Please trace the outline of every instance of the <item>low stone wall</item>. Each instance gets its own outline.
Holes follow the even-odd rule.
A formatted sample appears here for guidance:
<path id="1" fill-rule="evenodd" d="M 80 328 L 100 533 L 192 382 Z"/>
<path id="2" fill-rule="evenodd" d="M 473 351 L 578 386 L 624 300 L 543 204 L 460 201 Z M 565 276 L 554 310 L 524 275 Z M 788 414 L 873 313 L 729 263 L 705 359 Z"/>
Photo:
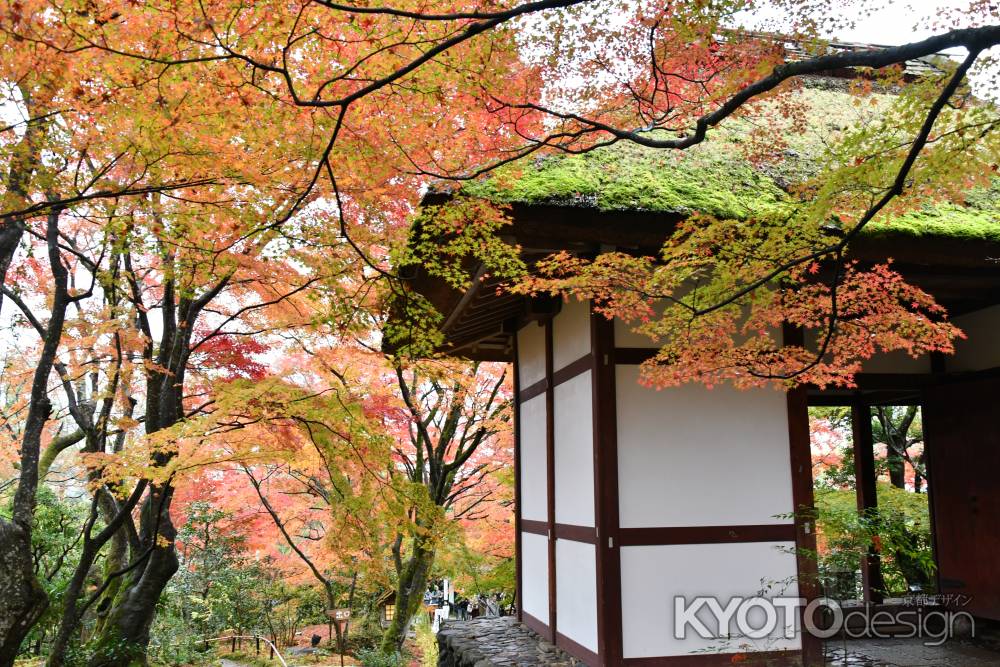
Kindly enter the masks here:
<path id="1" fill-rule="evenodd" d="M 438 632 L 439 667 L 510 667 L 536 665 L 550 667 L 573 667 L 582 663 L 522 625 L 513 617 L 492 617 L 461 621 L 447 621 Z"/>

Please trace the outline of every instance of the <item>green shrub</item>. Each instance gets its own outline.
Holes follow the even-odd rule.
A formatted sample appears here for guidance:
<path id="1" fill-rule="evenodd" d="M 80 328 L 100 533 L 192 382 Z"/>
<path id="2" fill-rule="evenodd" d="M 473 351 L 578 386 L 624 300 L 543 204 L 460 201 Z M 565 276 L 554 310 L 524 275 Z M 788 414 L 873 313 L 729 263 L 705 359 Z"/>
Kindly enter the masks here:
<path id="1" fill-rule="evenodd" d="M 375 649 L 362 649 L 357 652 L 356 656 L 363 667 L 404 667 L 407 663 L 405 656 L 399 652 L 388 654 L 383 653 Z"/>
<path id="2" fill-rule="evenodd" d="M 927 494 L 915 494 L 879 481 L 877 491 L 878 509 L 863 514 L 857 510 L 855 490 L 816 489 L 817 523 L 821 538 L 819 557 L 820 574 L 831 579 L 839 573 L 852 573 L 860 568 L 861 559 L 873 546 L 879 554 L 887 593 L 905 593 L 909 585 L 920 585 L 926 592 L 932 584 L 935 565 L 932 552 Z"/>

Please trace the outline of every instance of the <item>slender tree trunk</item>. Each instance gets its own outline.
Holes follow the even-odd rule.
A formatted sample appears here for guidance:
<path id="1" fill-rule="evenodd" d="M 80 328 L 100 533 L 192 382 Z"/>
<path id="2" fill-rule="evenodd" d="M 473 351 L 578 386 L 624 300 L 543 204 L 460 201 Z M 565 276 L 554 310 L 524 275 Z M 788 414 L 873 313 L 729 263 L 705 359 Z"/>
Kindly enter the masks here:
<path id="1" fill-rule="evenodd" d="M 45 123 L 33 122 L 28 124 L 25 132 L 13 150 L 6 178 L 6 191 L 0 203 L 0 282 L 4 285 L 7 272 L 25 229 L 22 215 L 11 214 L 28 203 L 30 186 L 36 169 L 39 165 L 39 157 L 45 133 Z M 26 114 L 29 118 L 39 110 L 27 90 L 19 86 Z M 0 307 L 4 296 L 0 293 Z"/>
<path id="2" fill-rule="evenodd" d="M 919 467 L 914 474 L 914 491 L 919 494 L 923 492 L 924 478 L 920 472 L 920 468 L 923 468 L 924 460 L 924 454 L 922 454 L 916 459 Z"/>
<path id="3" fill-rule="evenodd" d="M 427 587 L 428 578 L 435 556 L 435 551 L 426 547 L 426 541 L 418 537 L 412 540 L 410 554 L 399 573 L 396 595 L 396 612 L 383 636 L 380 649 L 383 653 L 388 654 L 400 651 L 406 638 L 406 633 L 411 620 L 420 609 L 423 602 L 423 595 Z"/>
<path id="4" fill-rule="evenodd" d="M 43 358 L 35 375 L 28 420 L 34 430 L 29 434 L 26 427 L 21 452 L 21 477 L 18 488 L 19 504 L 15 500 L 15 514 L 10 522 L 0 516 L 0 667 L 5 667 L 13 663 L 24 637 L 47 607 L 48 600 L 34 573 L 31 552 L 31 522 L 33 518 L 41 431 L 50 409 L 45 389 L 55 352 L 54 348 L 49 351 L 48 362 Z M 27 190 L 37 163 L 38 147 L 44 130 L 37 123 L 30 125 L 14 151 L 6 179 L 6 194 L 3 200 L 3 212 L 14 209 L 27 198 Z M 3 214 L 0 218 L 0 284 L 5 284 L 6 275 L 24 231 L 23 221 Z M 33 112 L 30 97 L 21 92 L 29 116 Z M 35 392 L 40 380 L 42 385 L 40 394 Z M 4 295 L 0 294 L 0 308 Z"/>
<path id="5" fill-rule="evenodd" d="M 46 663 L 48 667 L 60 667 L 64 664 L 66 652 L 78 626 L 79 619 L 78 602 L 85 586 L 86 580 L 97 554 L 90 544 L 85 544 L 72 578 L 65 593 L 66 599 L 59 627 Z"/>

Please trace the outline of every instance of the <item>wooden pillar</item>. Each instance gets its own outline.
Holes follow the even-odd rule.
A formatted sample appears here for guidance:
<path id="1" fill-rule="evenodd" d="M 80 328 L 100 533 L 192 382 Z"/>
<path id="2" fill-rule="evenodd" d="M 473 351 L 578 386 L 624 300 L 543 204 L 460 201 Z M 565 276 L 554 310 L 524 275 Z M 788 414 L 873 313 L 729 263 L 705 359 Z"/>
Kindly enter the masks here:
<path id="1" fill-rule="evenodd" d="M 877 492 L 871 421 L 871 407 L 859 398 L 851 404 L 851 413 L 855 467 L 857 509 L 862 516 L 873 516 L 877 511 Z M 871 544 L 867 553 L 861 560 L 863 599 L 865 603 L 880 603 L 883 599 L 884 582 L 881 571 L 879 554 Z"/>
<path id="2" fill-rule="evenodd" d="M 547 504 L 548 589 L 548 610 L 549 640 L 555 643 L 557 630 L 557 600 L 555 504 L 555 431 L 554 418 L 554 361 L 553 338 L 553 321 L 551 317 L 544 322 L 545 375 L 545 405 Z"/>
<path id="3" fill-rule="evenodd" d="M 815 517 L 815 505 L 813 491 L 812 464 L 806 390 L 803 386 L 787 392 L 787 402 L 793 501 L 795 513 L 794 521 L 799 595 L 806 600 L 806 604 L 820 596 Z M 824 664 L 822 641 L 807 631 L 803 614 L 801 628 L 803 663 L 806 667 L 816 667 Z"/>
<path id="4" fill-rule="evenodd" d="M 602 315 L 591 311 L 591 343 L 592 371 L 595 523 L 596 532 L 597 614 L 598 653 L 601 665 L 622 665 L 622 615 L 618 480 L 616 372 L 614 348 L 614 324 Z"/>
<path id="5" fill-rule="evenodd" d="M 517 329 L 515 325 L 513 339 L 513 352 L 514 420 L 514 497 L 515 513 L 514 518 L 515 540 L 515 587 L 516 615 L 518 622 L 523 622 L 522 551 L 521 484 L 521 438 L 520 417 L 521 411 L 520 398 L 521 386 L 519 364 L 520 366 Z"/>
<path id="6" fill-rule="evenodd" d="M 791 468 L 792 494 L 794 517 L 798 588 L 800 597 L 805 599 L 806 604 L 820 597 L 816 532 L 816 514 L 813 487 L 812 462 L 807 395 L 805 387 L 799 386 L 788 391 L 786 402 L 790 449 L 789 456 Z M 802 662 L 805 667 L 818 667 L 824 664 L 822 640 L 806 631 L 804 608 L 800 620 L 800 634 L 802 646 Z M 783 328 L 783 344 L 804 346 L 804 335 L 800 328 L 787 325 Z"/>

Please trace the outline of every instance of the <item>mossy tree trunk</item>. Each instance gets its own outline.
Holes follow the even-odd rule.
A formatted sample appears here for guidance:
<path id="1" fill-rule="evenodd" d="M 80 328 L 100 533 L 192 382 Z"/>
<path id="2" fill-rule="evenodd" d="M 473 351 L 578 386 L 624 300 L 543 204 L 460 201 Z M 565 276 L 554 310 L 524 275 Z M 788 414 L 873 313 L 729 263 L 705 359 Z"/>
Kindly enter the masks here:
<path id="1" fill-rule="evenodd" d="M 151 629 L 159 599 L 179 565 L 175 542 L 176 532 L 169 515 L 174 491 L 171 479 L 159 481 L 152 476 L 147 480 L 148 492 L 141 506 L 139 528 L 128 530 L 129 563 L 112 574 L 111 578 L 120 578 L 113 596 L 102 599 L 99 609 L 102 616 L 90 665 L 97 667 L 145 664 Z M 231 275 L 225 275 L 198 296 L 180 288 L 173 277 L 165 280 L 161 304 L 162 332 L 158 348 L 154 349 L 154 337 L 148 314 L 150 310 L 144 303 L 127 251 L 124 258 L 126 271 L 130 276 L 139 327 L 147 340 L 142 353 L 146 368 L 145 430 L 148 435 L 172 427 L 185 419 L 183 399 L 187 367 L 192 351 L 192 335 L 201 312 L 227 287 Z M 173 454 L 160 452 L 153 456 L 153 470 L 161 469 L 169 463 Z M 168 252 L 164 264 L 171 268 L 175 260 Z M 179 272 L 174 267 L 164 271 L 166 276 L 176 276 Z"/>
<path id="2" fill-rule="evenodd" d="M 59 627 L 47 660 L 47 667 L 62 667 L 66 658 L 66 652 L 84 614 L 93 602 L 102 600 L 97 606 L 98 616 L 95 633 L 100 634 L 105 628 L 106 611 L 120 587 L 121 579 L 116 573 L 124 570 L 128 561 L 128 545 L 123 526 L 146 488 L 145 482 L 140 482 L 129 499 L 119 505 L 106 493 L 98 492 L 92 504 L 90 517 L 84 527 L 82 550 L 72 577 L 64 595 L 64 605 Z M 104 583 L 92 599 L 81 600 L 86 583 L 91 576 L 91 571 L 104 545 L 110 542 L 111 546 L 105 554 Z M 92 535 L 99 508 L 106 521 L 104 529 L 96 536 Z"/>
<path id="3" fill-rule="evenodd" d="M 124 574 L 116 596 L 109 601 L 105 618 L 101 624 L 94 652 L 89 663 L 93 667 L 104 667 L 146 664 L 150 632 L 160 596 L 179 566 L 175 545 L 176 531 L 169 517 L 170 498 L 173 492 L 172 486 L 153 487 L 143 506 L 140 536 L 143 552 L 133 559 L 128 572 Z"/>
<path id="4" fill-rule="evenodd" d="M 435 557 L 435 549 L 427 547 L 427 541 L 421 538 L 413 538 L 409 555 L 399 571 L 396 592 L 395 614 L 384 634 L 380 648 L 382 653 L 387 654 L 399 652 L 402 648 L 410 622 L 423 606 L 423 598 Z"/>

